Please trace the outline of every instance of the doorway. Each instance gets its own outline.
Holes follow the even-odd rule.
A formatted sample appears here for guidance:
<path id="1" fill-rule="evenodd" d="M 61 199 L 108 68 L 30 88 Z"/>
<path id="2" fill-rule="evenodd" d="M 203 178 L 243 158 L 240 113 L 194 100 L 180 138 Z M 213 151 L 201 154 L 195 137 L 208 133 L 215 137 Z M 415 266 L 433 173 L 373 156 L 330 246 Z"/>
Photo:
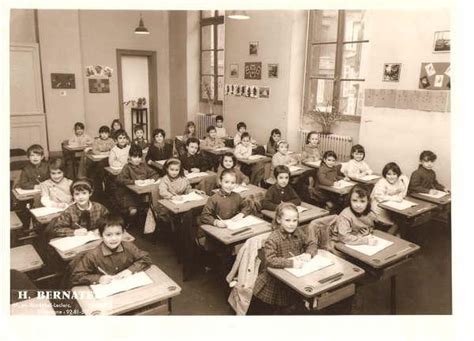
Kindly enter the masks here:
<path id="1" fill-rule="evenodd" d="M 137 107 L 137 103 L 132 102 L 144 97 L 147 102 L 142 107 L 147 109 L 147 115 L 141 120 L 144 122 L 145 134 L 149 140 L 152 130 L 155 128 L 158 121 L 157 90 L 157 76 L 156 55 L 156 51 L 130 50 L 117 49 L 117 66 L 119 101 L 119 117 L 130 137 L 134 138 L 133 125 L 136 121 L 136 117 L 132 123 L 131 107 Z"/>

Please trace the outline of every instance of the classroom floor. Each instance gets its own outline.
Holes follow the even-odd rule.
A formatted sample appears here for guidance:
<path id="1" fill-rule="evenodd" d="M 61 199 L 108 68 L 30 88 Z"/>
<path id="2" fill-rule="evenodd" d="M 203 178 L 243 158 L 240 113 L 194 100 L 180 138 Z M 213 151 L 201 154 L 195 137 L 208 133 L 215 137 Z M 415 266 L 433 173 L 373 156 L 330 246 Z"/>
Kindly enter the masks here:
<path id="1" fill-rule="evenodd" d="M 415 258 L 397 278 L 397 314 L 452 314 L 451 289 L 451 232 L 449 227 L 439 222 L 431 222 L 425 225 L 417 227 L 409 232 L 407 239 L 421 246 L 421 250 Z M 182 294 L 173 299 L 173 315 L 233 315 L 234 311 L 227 302 L 229 290 L 223 275 L 213 270 L 207 272 L 203 270 L 194 275 L 192 279 L 185 282 L 182 281 L 181 265 L 177 261 L 169 240 L 162 238 L 156 244 L 144 237 L 137 231 L 132 231 L 136 238 L 136 244 L 150 253 L 153 261 L 176 282 L 182 287 Z M 358 286 L 358 297 L 355 314 L 388 314 L 390 310 L 390 280 L 384 280 Z M 338 314 L 338 310 L 331 312 Z"/>

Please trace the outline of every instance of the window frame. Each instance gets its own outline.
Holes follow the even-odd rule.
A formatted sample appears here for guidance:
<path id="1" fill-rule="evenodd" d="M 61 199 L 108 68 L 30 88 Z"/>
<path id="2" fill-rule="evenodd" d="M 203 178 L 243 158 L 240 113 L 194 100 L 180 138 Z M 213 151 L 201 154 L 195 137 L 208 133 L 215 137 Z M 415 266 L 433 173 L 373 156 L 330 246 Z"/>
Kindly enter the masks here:
<path id="1" fill-rule="evenodd" d="M 315 23 L 313 17 L 315 13 L 322 10 L 310 10 L 308 17 L 308 27 L 307 48 L 306 61 L 304 98 L 303 113 L 307 113 L 309 109 L 310 87 L 311 80 L 317 80 L 319 79 L 333 81 L 333 95 L 332 104 L 337 112 L 339 109 L 339 99 L 341 91 L 341 83 L 353 81 L 360 82 L 365 82 L 365 78 L 341 78 L 342 74 L 342 65 L 343 61 L 344 45 L 348 44 L 369 43 L 369 39 L 357 40 L 352 40 L 344 41 L 345 25 L 345 20 L 346 10 L 338 10 L 337 23 L 337 34 L 336 41 L 313 42 L 313 30 Z M 330 77 L 312 76 L 312 67 L 311 62 L 312 50 L 312 46 L 321 46 L 324 45 L 336 45 L 334 73 L 334 77 Z M 342 114 L 346 122 L 347 121 L 360 122 L 362 116 L 358 115 L 352 115 Z"/>
<path id="2" fill-rule="evenodd" d="M 224 48 L 218 49 L 218 25 L 225 25 L 225 20 L 224 22 L 225 15 L 219 15 L 218 10 L 214 10 L 214 16 L 212 17 L 203 18 L 203 11 L 200 11 L 200 24 L 199 43 L 200 41 L 199 68 L 200 77 L 199 79 L 200 83 L 199 88 L 199 96 L 200 102 L 208 103 L 208 99 L 203 96 L 203 83 L 202 81 L 203 77 L 213 77 L 214 81 L 214 94 L 212 102 L 214 104 L 222 105 L 224 100 L 218 100 L 218 81 L 219 77 L 218 70 L 218 52 L 224 52 Z M 214 52 L 213 60 L 214 62 L 214 67 L 213 74 L 203 74 L 202 69 L 202 52 Z M 213 45 L 211 49 L 202 49 L 202 31 L 204 26 L 214 26 L 213 31 Z M 225 70 L 222 76 L 221 76 L 224 81 Z"/>

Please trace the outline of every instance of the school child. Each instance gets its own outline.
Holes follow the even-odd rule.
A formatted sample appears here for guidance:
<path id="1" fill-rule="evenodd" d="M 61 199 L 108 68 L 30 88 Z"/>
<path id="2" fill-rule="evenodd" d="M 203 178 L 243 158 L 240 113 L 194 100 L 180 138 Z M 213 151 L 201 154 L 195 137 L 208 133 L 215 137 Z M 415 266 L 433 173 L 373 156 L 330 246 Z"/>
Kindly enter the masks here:
<path id="1" fill-rule="evenodd" d="M 85 154 L 82 154 L 79 166 L 78 175 L 80 177 L 88 176 L 93 178 L 95 187 L 96 189 L 100 189 L 102 187 L 98 185 L 100 185 L 104 176 L 103 168 L 107 166 L 107 158 L 96 162 L 92 162 Z M 110 128 L 104 125 L 99 128 L 99 136 L 94 139 L 92 143 L 92 149 L 91 151 L 93 155 L 108 155 L 111 149 L 115 146 L 115 142 L 110 136 Z"/>
<path id="2" fill-rule="evenodd" d="M 237 158 L 246 159 L 248 159 L 252 154 L 252 150 L 251 137 L 249 133 L 247 132 L 243 132 L 241 136 L 240 141 L 235 147 L 234 154 Z"/>
<path id="3" fill-rule="evenodd" d="M 130 147 L 129 140 L 127 133 L 123 130 L 118 130 L 115 135 L 116 135 L 117 144 L 111 149 L 109 157 L 109 163 L 110 167 L 117 169 L 121 169 L 126 164 L 128 160 Z"/>
<path id="4" fill-rule="evenodd" d="M 179 201 L 181 195 L 189 194 L 190 192 L 197 191 L 190 186 L 189 180 L 185 177 L 184 172 L 181 161 L 176 158 L 170 158 L 165 162 L 164 167 L 165 175 L 162 177 L 158 186 L 159 192 L 160 197 L 164 199 L 178 199 Z"/>
<path id="5" fill-rule="evenodd" d="M 298 220 L 299 214 L 296 206 L 291 203 L 282 203 L 277 207 L 273 225 L 273 230 L 265 242 L 263 247 L 266 267 L 278 268 L 301 268 L 305 262 L 310 261 L 317 253 L 317 246 L 315 241 L 310 239 L 298 226 Z M 283 283 L 268 273 L 266 268 L 258 275 L 254 288 L 253 295 L 248 312 L 249 315 L 260 314 L 271 314 L 288 313 L 292 309 L 297 308 L 301 301 L 293 290 Z"/>
<path id="6" fill-rule="evenodd" d="M 266 153 L 271 156 L 272 156 L 277 152 L 276 148 L 276 144 L 281 140 L 281 131 L 278 129 L 273 129 L 271 132 L 269 139 L 266 146 Z"/>
<path id="7" fill-rule="evenodd" d="M 72 196 L 70 191 L 70 187 L 73 182 L 65 177 L 65 164 L 62 158 L 58 158 L 49 161 L 49 170 L 50 178 L 44 181 L 40 184 L 41 192 L 41 202 L 43 206 L 50 207 L 67 208 L 72 202 Z"/>
<path id="8" fill-rule="evenodd" d="M 119 130 L 123 130 L 123 125 L 119 119 L 114 119 L 111 124 L 110 136 L 116 141 L 117 139 L 117 133 Z"/>
<path id="9" fill-rule="evenodd" d="M 344 174 L 350 178 L 359 178 L 373 173 L 368 164 L 364 161 L 365 155 L 365 151 L 364 147 L 359 144 L 352 146 L 350 156 L 351 154 L 351 160 L 347 162 L 343 170 L 342 170 Z"/>
<path id="10" fill-rule="evenodd" d="M 159 174 L 142 161 L 143 153 L 141 148 L 136 145 L 131 145 L 129 152 L 129 160 L 127 164 L 125 164 L 117 178 L 117 183 L 122 186 L 117 186 L 116 194 L 116 198 L 123 213 L 126 210 L 128 214 L 131 217 L 137 214 L 138 210 L 137 209 L 141 203 L 141 199 L 139 195 L 129 190 L 125 185 L 137 184 L 147 179 L 152 179 L 156 181 L 159 177 Z"/>
<path id="11" fill-rule="evenodd" d="M 185 143 L 186 143 L 187 139 L 191 137 L 196 137 L 196 126 L 194 122 L 192 121 L 188 121 L 186 124 L 185 129 L 183 133 L 182 142 Z"/>
<path id="12" fill-rule="evenodd" d="M 93 140 L 91 137 L 84 132 L 85 128 L 84 124 L 81 122 L 76 122 L 74 125 L 74 135 L 68 140 L 68 144 L 71 146 L 78 147 L 89 146 L 92 144 Z"/>
<path id="13" fill-rule="evenodd" d="M 222 139 L 227 137 L 227 133 L 225 127 L 223 127 L 223 122 L 224 120 L 222 115 L 217 115 L 216 118 L 216 137 Z"/>
<path id="14" fill-rule="evenodd" d="M 301 205 L 301 200 L 296 192 L 293 188 L 289 183 L 290 175 L 290 171 L 288 167 L 281 165 L 275 167 L 274 172 L 274 176 L 277 182 L 271 186 L 266 192 L 262 204 L 262 208 L 268 210 L 274 211 L 280 203 L 285 202 L 290 202 L 296 205 Z"/>
<path id="15" fill-rule="evenodd" d="M 186 142 L 186 154 L 180 158 L 183 167 L 186 172 L 206 172 L 209 168 L 209 164 L 200 152 L 200 141 L 195 137 L 189 137 Z"/>
<path id="16" fill-rule="evenodd" d="M 32 189 L 39 188 L 40 183 L 48 179 L 49 175 L 49 171 L 48 164 L 44 160 L 44 151 L 43 147 L 37 144 L 32 144 L 27 150 L 27 156 L 29 161 L 27 165 L 25 165 L 21 172 L 19 181 L 16 187 L 24 189 Z"/>
<path id="17" fill-rule="evenodd" d="M 409 184 L 408 193 L 426 193 L 435 194 L 436 190 L 448 192 L 450 191 L 443 185 L 438 182 L 436 178 L 436 174 L 433 169 L 434 163 L 437 158 L 436 154 L 428 150 L 426 150 L 421 153 L 419 158 L 420 164 L 417 170 L 412 173 Z"/>
<path id="18" fill-rule="evenodd" d="M 244 132 L 246 132 L 247 126 L 244 122 L 239 122 L 237 125 L 237 131 L 234 137 L 233 143 L 234 141 L 234 147 L 236 147 L 241 141 L 241 137 Z"/>
<path id="19" fill-rule="evenodd" d="M 141 126 L 136 126 L 134 129 L 135 138 L 133 139 L 132 143 L 135 145 L 137 145 L 143 150 L 148 147 L 148 141 L 144 136 L 144 128 Z"/>
<path id="20" fill-rule="evenodd" d="M 99 203 L 90 201 L 90 198 L 93 192 L 93 187 L 91 181 L 86 178 L 77 178 L 72 184 L 70 190 L 73 198 L 74 204 L 70 205 L 62 214 L 51 222 L 46 229 L 45 233 L 48 240 L 58 237 L 64 237 L 76 235 L 86 235 L 88 231 L 94 230 L 98 228 L 103 218 L 108 214 L 108 210 Z"/>
<path id="21" fill-rule="evenodd" d="M 313 194 L 314 198 L 318 205 L 325 205 L 325 208 L 331 210 L 335 207 L 335 203 L 338 198 L 330 193 L 323 192 L 325 191 L 318 190 L 317 185 L 333 186 L 337 184 L 340 180 L 346 179 L 344 175 L 341 171 L 341 165 L 336 165 L 337 157 L 334 151 L 326 151 L 323 155 L 323 159 L 317 173 L 317 183 L 312 194 Z"/>
<path id="22" fill-rule="evenodd" d="M 170 143 L 166 143 L 165 140 L 166 134 L 164 130 L 159 128 L 153 130 L 152 135 L 152 141 L 149 148 L 145 158 L 146 162 L 159 172 L 159 173 L 163 175 L 162 171 L 154 167 L 153 166 L 153 161 L 167 160 L 173 156 L 173 145 Z"/>
<path id="23" fill-rule="evenodd" d="M 104 125 L 100 127 L 99 132 L 99 137 L 96 137 L 92 143 L 92 153 L 96 155 L 103 154 L 108 154 L 113 147 L 115 146 L 115 142 L 114 141 L 110 136 L 110 128 Z"/>
<path id="24" fill-rule="evenodd" d="M 317 162 L 321 160 L 320 146 L 319 135 L 316 131 L 312 131 L 310 132 L 309 132 L 306 138 L 306 142 L 301 156 L 302 162 Z"/>
<path id="25" fill-rule="evenodd" d="M 217 132 L 216 127 L 215 127 L 211 125 L 206 130 L 208 135 L 205 138 L 202 142 L 201 147 L 202 148 L 213 149 L 225 147 L 225 145 L 223 141 L 217 137 Z"/>
<path id="26" fill-rule="evenodd" d="M 222 155 L 220 163 L 217 172 L 217 185 L 220 186 L 220 177 L 223 171 L 227 169 L 231 169 L 235 171 L 236 177 L 236 183 L 238 184 L 247 185 L 249 182 L 249 178 L 241 171 L 236 158 L 232 152 L 227 152 Z"/>
<path id="27" fill-rule="evenodd" d="M 365 185 L 357 184 L 351 190 L 349 194 L 349 206 L 344 209 L 338 216 L 334 225 L 331 227 L 330 231 L 332 239 L 336 241 L 340 241 L 346 244 L 355 245 L 374 245 L 378 242 L 371 234 L 377 220 L 376 216 L 371 210 L 371 205 L 369 199 L 370 195 L 370 191 Z"/>
<path id="28" fill-rule="evenodd" d="M 105 218 L 105 222 L 99 226 L 99 233 L 102 238 L 102 243 L 92 250 L 86 252 L 82 257 L 75 265 L 72 270 L 70 281 L 72 286 L 80 285 L 103 284 L 107 284 L 114 280 L 125 278 L 135 273 L 146 270 L 152 263 L 148 253 L 140 249 L 132 242 L 122 241 L 125 230 L 124 220 L 118 216 L 109 215 Z"/>
<path id="29" fill-rule="evenodd" d="M 277 165 L 291 166 L 296 165 L 298 162 L 288 154 L 289 148 L 289 144 L 286 140 L 281 140 L 277 142 L 276 147 L 277 152 L 272 156 L 272 166 L 273 170 Z"/>
<path id="30" fill-rule="evenodd" d="M 394 223 L 389 212 L 379 206 L 379 204 L 388 201 L 392 201 L 401 202 L 407 194 L 409 180 L 406 176 L 402 174 L 400 167 L 395 162 L 390 162 L 384 166 L 382 172 L 383 178 L 377 181 L 371 193 L 371 207 L 372 211 L 376 216 L 378 221 L 382 222 L 384 224 L 393 226 L 387 231 L 392 234 L 395 234 L 398 228 Z"/>

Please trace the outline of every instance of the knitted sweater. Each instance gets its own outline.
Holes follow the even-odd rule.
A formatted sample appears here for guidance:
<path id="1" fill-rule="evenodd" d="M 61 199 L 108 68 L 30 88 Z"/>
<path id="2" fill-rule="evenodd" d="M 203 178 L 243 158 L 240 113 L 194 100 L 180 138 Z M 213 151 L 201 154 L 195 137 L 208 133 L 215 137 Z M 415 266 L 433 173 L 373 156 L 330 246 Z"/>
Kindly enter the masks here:
<path id="1" fill-rule="evenodd" d="M 153 161 L 166 160 L 172 157 L 173 151 L 173 147 L 172 143 L 163 143 L 160 145 L 156 145 L 158 144 L 154 143 L 152 144 L 151 144 L 145 158 L 146 161 L 152 160 Z"/>
<path id="2" fill-rule="evenodd" d="M 117 145 L 111 149 L 109 157 L 109 163 L 110 167 L 117 168 L 122 168 L 128 161 L 130 146 L 130 145 L 124 146 L 126 147 L 121 148 Z"/>
<path id="3" fill-rule="evenodd" d="M 306 144 L 303 149 L 302 156 L 302 162 L 316 162 L 320 160 L 321 160 L 321 154 L 318 146 L 315 147 L 309 144 Z"/>
<path id="4" fill-rule="evenodd" d="M 274 184 L 266 191 L 265 196 L 262 202 L 262 208 L 268 210 L 274 211 L 281 202 L 290 202 L 296 205 L 301 205 L 301 200 L 296 192 L 290 184 L 285 187 L 281 187 L 277 184 Z"/>
<path id="5" fill-rule="evenodd" d="M 322 161 L 320 168 L 319 168 L 317 173 L 318 183 L 321 185 L 329 186 L 333 186 L 335 182 L 344 178 L 344 176 L 341 172 L 341 165 L 333 166 L 334 167 L 329 167 L 323 162 Z"/>
<path id="6" fill-rule="evenodd" d="M 399 201 L 403 199 L 407 194 L 408 186 L 408 179 L 405 175 L 401 175 L 394 184 L 389 183 L 384 177 L 378 180 L 373 189 L 371 193 L 371 209 L 376 215 L 378 220 L 384 222 L 382 223 L 391 224 L 392 222 L 389 213 L 384 209 L 379 206 L 380 203 L 391 200 L 395 201 Z"/>
<path id="7" fill-rule="evenodd" d="M 105 140 L 104 140 L 99 137 L 97 139 L 96 137 L 92 143 L 92 150 L 93 154 L 98 154 L 108 152 L 115 146 L 115 143 L 113 139 L 109 137 Z"/>
<path id="8" fill-rule="evenodd" d="M 160 181 L 158 188 L 159 188 L 159 194 L 161 198 L 166 199 L 170 199 L 174 196 L 187 194 L 191 192 L 192 188 L 189 181 L 186 177 L 179 177 L 172 179 L 166 174 Z"/>
<path id="9" fill-rule="evenodd" d="M 251 213 L 251 208 L 247 205 L 239 194 L 234 192 L 228 193 L 225 192 L 221 189 L 216 193 L 209 198 L 207 202 L 202 211 L 200 218 L 200 223 L 203 224 L 213 225 L 218 216 L 223 219 L 229 219 L 233 217 L 239 213 L 244 213 L 245 216 Z"/>
<path id="10" fill-rule="evenodd" d="M 24 189 L 33 189 L 35 185 L 38 185 L 49 178 L 49 168 L 47 163 L 41 160 L 41 163 L 37 166 L 30 163 L 24 166 L 22 170 L 20 175 L 20 179 L 17 187 Z"/>
<path id="11" fill-rule="evenodd" d="M 70 187 L 73 181 L 64 177 L 58 184 L 50 179 L 44 181 L 40 184 L 41 192 L 41 203 L 46 207 L 59 207 L 58 203 L 59 204 L 68 204 L 72 203 L 72 196 L 70 192 Z"/>
<path id="12" fill-rule="evenodd" d="M 252 154 L 252 147 L 251 145 L 245 146 L 241 143 L 240 143 L 238 144 L 237 144 L 234 151 L 234 155 L 238 158 L 242 158 L 245 159 L 251 156 Z"/>
<path id="13" fill-rule="evenodd" d="M 344 174 L 345 174 L 349 177 L 353 178 L 357 178 L 362 177 L 366 175 L 372 174 L 372 171 L 366 162 L 362 160 L 363 161 L 356 161 L 355 159 L 351 159 L 351 160 L 347 162 L 344 168 Z"/>
<path id="14" fill-rule="evenodd" d="M 240 169 L 241 168 L 237 166 L 233 168 L 233 169 L 236 174 L 236 182 L 237 184 L 241 184 L 243 183 L 247 184 L 249 183 L 249 179 L 245 174 L 244 175 Z M 217 172 L 217 184 L 220 185 L 220 176 L 224 170 L 225 169 L 221 166 L 223 165 L 219 165 Z"/>
<path id="15" fill-rule="evenodd" d="M 413 192 L 418 193 L 428 193 L 430 189 L 443 190 L 446 188 L 436 180 L 436 174 L 433 170 L 429 170 L 420 165 L 418 169 L 412 173 L 410 180 L 408 192 L 411 193 Z"/>
<path id="16" fill-rule="evenodd" d="M 84 133 L 84 134 L 80 136 L 74 135 L 68 140 L 68 144 L 72 146 L 87 146 L 92 144 L 93 142 L 93 140 L 88 134 Z"/>
<path id="17" fill-rule="evenodd" d="M 337 217 L 335 225 L 332 227 L 331 232 L 333 238 L 347 244 L 356 245 L 363 244 L 367 244 L 368 238 L 360 233 L 361 228 L 365 227 L 372 230 L 374 226 L 374 222 L 376 221 L 376 217 L 374 213 L 370 212 L 366 215 L 357 216 L 351 209 L 350 207 L 346 207 Z"/>
<path id="18" fill-rule="evenodd" d="M 191 171 L 192 168 L 196 168 L 203 172 L 208 170 L 209 166 L 206 160 L 200 152 L 196 153 L 198 154 L 192 155 L 188 153 L 180 158 L 183 168 L 188 171 Z"/>
<path id="19" fill-rule="evenodd" d="M 201 143 L 201 148 L 205 149 L 209 149 L 225 147 L 225 145 L 223 141 L 219 138 L 211 139 L 211 137 L 207 136 Z"/>
<path id="20" fill-rule="evenodd" d="M 125 164 L 117 178 L 117 181 L 121 184 L 125 185 L 134 184 L 135 180 L 139 180 L 152 179 L 156 180 L 160 177 L 158 173 L 143 162 L 138 165 L 134 165 L 130 163 Z"/>

